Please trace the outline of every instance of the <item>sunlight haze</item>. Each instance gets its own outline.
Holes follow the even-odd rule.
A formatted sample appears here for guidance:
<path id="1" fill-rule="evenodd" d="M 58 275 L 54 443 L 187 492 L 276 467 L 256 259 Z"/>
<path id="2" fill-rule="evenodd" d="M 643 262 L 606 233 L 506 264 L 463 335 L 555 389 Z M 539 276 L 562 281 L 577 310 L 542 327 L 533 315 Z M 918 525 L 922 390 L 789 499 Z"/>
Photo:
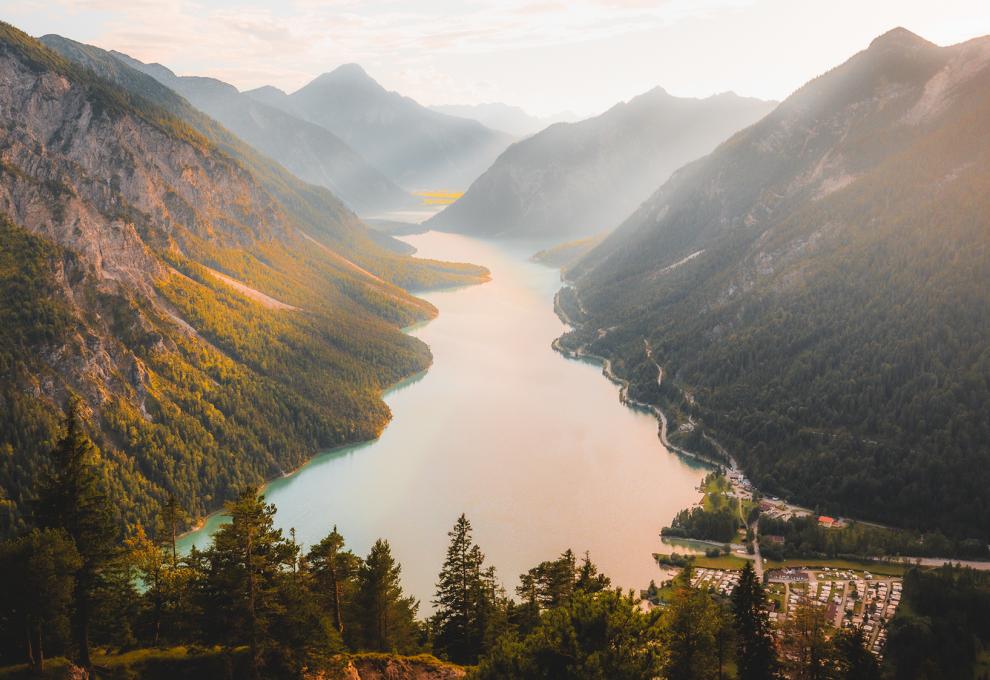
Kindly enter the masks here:
<path id="1" fill-rule="evenodd" d="M 24 0 L 0 5 L 4 17 L 35 36 L 51 33 L 124 53 L 145 62 L 159 62 L 180 75 L 207 75 L 230 83 L 243 91 L 270 84 L 291 93 L 320 74 L 356 61 L 382 85 L 427 105 L 502 102 L 524 108 L 531 115 L 546 116 L 567 110 L 587 117 L 659 85 L 678 97 L 702 97 L 731 90 L 739 95 L 780 100 L 813 78 L 867 47 L 873 38 L 900 25 L 943 47 L 990 33 L 990 7 L 975 0 L 924 2 L 836 0 L 825 4 L 788 0 L 591 0 L 573 3 L 538 0 L 450 2 L 417 0 L 369 2 L 342 0 L 259 1 L 255 2 L 132 0 Z"/>

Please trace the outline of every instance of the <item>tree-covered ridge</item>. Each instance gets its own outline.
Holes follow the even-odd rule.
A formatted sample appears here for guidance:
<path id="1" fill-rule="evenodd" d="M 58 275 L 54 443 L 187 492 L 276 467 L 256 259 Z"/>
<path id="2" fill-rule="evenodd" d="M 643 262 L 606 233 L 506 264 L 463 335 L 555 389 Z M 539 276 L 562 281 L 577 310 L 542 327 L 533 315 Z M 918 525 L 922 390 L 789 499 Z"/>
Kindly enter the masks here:
<path id="1" fill-rule="evenodd" d="M 986 540 L 990 517 L 984 491 L 990 483 L 990 346 L 986 332 L 990 299 L 986 173 L 990 142 L 984 122 L 990 111 L 984 39 L 949 48 L 938 48 L 900 29 L 877 39 L 869 49 L 798 91 L 765 120 L 728 141 L 708 158 L 683 168 L 632 217 L 568 272 L 591 321 L 563 342 L 613 359 L 612 366 L 633 381 L 636 399 L 673 402 L 727 447 L 761 489 L 834 514 L 874 518 L 886 523 Z M 937 74 L 951 84 L 940 102 L 925 100 L 926 83 Z M 658 387 L 655 361 L 664 373 Z"/>
<path id="2" fill-rule="evenodd" d="M 379 392 L 430 364 L 429 348 L 398 329 L 435 316 L 437 310 L 388 279 L 419 288 L 484 280 L 485 268 L 399 258 L 372 243 L 361 224 L 326 190 L 303 184 L 251 150 L 250 158 L 291 205 L 277 201 L 245 166 L 143 95 L 165 97 L 164 87 L 131 93 L 62 58 L 5 24 L 8 41 L 0 52 L 4 120 L 0 130 L 0 266 L 5 340 L 0 352 L 0 535 L 9 536 L 25 528 L 26 492 L 42 472 L 41 453 L 52 442 L 64 397 L 73 393 L 81 398 L 80 416 L 102 451 L 98 465 L 103 492 L 113 500 L 116 522 L 130 532 L 148 524 L 156 508 L 170 493 L 181 499 L 193 520 L 219 508 L 242 489 L 299 467 L 319 450 L 376 437 L 390 417 Z M 268 309 L 222 280 L 214 271 L 281 304 Z M 208 132 L 240 149 L 241 143 L 200 114 Z M 192 110 L 175 95 L 164 103 Z M 99 103 L 107 92 L 116 108 Z M 174 126 L 148 124 L 151 120 L 172 121 Z"/>

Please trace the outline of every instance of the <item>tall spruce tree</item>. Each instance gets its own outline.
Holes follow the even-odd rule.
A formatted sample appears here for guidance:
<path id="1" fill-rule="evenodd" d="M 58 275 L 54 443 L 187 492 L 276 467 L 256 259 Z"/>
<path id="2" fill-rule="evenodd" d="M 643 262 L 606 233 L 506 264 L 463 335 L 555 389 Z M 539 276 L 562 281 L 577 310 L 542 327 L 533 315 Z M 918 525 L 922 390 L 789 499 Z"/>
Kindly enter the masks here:
<path id="1" fill-rule="evenodd" d="M 779 667 L 774 640 L 768 616 L 763 610 L 766 601 L 765 592 L 757 577 L 751 562 L 747 561 L 740 575 L 739 582 L 732 596 L 733 611 L 737 634 L 737 670 L 740 680 L 770 680 L 779 677 Z"/>
<path id="2" fill-rule="evenodd" d="M 417 629 L 414 618 L 420 604 L 414 597 L 403 597 L 400 582 L 401 566 L 392 556 L 388 542 L 379 538 L 358 570 L 358 604 L 364 636 L 364 647 L 370 651 L 408 653 L 418 650 Z"/>
<path id="3" fill-rule="evenodd" d="M 312 547 L 306 557 L 309 567 L 311 579 L 311 587 L 319 596 L 332 613 L 333 623 L 339 634 L 344 634 L 343 612 L 347 593 L 353 590 L 353 579 L 356 574 L 360 560 L 350 551 L 343 550 L 345 543 L 343 538 L 334 525 L 333 531 L 316 545 Z"/>
<path id="4" fill-rule="evenodd" d="M 448 534 L 451 539 L 446 558 L 439 576 L 436 598 L 433 602 L 436 606 L 434 648 L 456 663 L 474 666 L 484 650 L 486 620 L 489 616 L 494 597 L 490 596 L 482 569 L 484 557 L 480 549 L 472 540 L 470 522 L 463 513 Z M 494 572 L 489 577 L 494 581 Z"/>
<path id="5" fill-rule="evenodd" d="M 73 398 L 67 404 L 63 435 L 50 452 L 52 467 L 44 470 L 37 488 L 37 498 L 33 503 L 33 520 L 41 529 L 62 529 L 73 541 L 82 563 L 77 572 L 73 595 L 74 611 L 72 626 L 78 665 L 87 669 L 92 666 L 90 655 L 90 625 L 98 604 L 99 593 L 107 568 L 120 555 L 114 543 L 119 531 L 115 523 L 107 495 L 100 491 L 94 467 L 98 450 L 86 434 L 80 418 L 78 401 Z"/>
<path id="6" fill-rule="evenodd" d="M 245 646 L 249 649 L 248 677 L 259 677 L 269 655 L 279 644 L 279 630 L 276 624 L 283 613 L 283 603 L 279 597 L 279 574 L 295 557 L 292 546 L 283 539 L 281 530 L 274 527 L 275 506 L 265 503 L 264 496 L 259 496 L 255 487 L 247 486 L 235 502 L 228 503 L 225 514 L 232 522 L 223 524 L 214 535 L 212 545 L 202 553 L 193 556 L 200 572 L 196 585 L 202 616 L 199 626 L 202 642 L 220 646 L 230 654 L 238 647 Z"/>

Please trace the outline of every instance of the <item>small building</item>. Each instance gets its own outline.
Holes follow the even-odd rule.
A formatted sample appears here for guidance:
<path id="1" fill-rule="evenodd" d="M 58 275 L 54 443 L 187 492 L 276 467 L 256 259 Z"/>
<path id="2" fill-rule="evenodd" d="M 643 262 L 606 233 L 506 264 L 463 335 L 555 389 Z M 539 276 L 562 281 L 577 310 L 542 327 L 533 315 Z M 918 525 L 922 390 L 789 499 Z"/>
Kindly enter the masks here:
<path id="1" fill-rule="evenodd" d="M 758 504 L 758 508 L 760 512 L 767 512 L 775 508 L 773 504 L 766 500 L 761 500 Z"/>
<path id="2" fill-rule="evenodd" d="M 820 526 L 827 528 L 831 528 L 837 521 L 833 518 L 825 516 L 820 516 L 818 521 Z"/>
<path id="3" fill-rule="evenodd" d="M 771 535 L 771 539 L 773 543 L 778 544 L 784 544 L 785 542 L 785 537 L 781 535 Z"/>

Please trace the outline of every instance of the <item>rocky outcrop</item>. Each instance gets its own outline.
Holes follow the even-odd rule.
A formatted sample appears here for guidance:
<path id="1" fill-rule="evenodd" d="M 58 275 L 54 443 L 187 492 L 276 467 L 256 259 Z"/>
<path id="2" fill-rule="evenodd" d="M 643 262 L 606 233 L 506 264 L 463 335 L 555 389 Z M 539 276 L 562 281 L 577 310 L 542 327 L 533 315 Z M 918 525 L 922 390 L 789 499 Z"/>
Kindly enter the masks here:
<path id="1" fill-rule="evenodd" d="M 465 677 L 464 669 L 447 665 L 432 657 L 423 656 L 417 657 L 407 657 L 388 655 L 360 655 L 351 658 L 341 680 L 452 680 Z"/>

